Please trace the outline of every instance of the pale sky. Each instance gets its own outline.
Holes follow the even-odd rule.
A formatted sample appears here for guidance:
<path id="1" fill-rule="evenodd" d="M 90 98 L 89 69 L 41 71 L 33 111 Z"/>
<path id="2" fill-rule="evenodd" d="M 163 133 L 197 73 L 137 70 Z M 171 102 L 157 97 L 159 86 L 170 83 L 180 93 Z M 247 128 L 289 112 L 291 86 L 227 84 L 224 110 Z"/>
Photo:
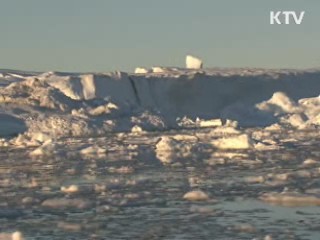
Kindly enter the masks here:
<path id="1" fill-rule="evenodd" d="M 185 54 L 193 54 L 202 58 L 206 67 L 253 67 L 276 68 L 311 68 L 320 66 L 320 0 L 314 0 L 157 0 L 24 0 L 1 0 L 0 29 L 0 68 L 46 71 L 111 71 L 116 70 L 131 71 L 140 66 L 174 66 L 183 67 Z M 284 10 L 306 11 L 302 25 L 285 25 L 277 26 L 269 24 L 270 10 Z"/>

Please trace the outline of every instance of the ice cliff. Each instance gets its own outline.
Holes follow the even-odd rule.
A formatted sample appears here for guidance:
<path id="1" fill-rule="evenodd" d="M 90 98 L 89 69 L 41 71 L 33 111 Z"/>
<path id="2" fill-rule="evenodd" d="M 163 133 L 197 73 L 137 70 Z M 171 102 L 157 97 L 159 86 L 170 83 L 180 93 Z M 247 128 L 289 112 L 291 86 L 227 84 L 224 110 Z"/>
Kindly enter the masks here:
<path id="1" fill-rule="evenodd" d="M 137 126 L 144 130 L 164 130 L 173 128 L 194 127 L 200 127 L 199 122 L 214 119 L 221 119 L 224 124 L 228 119 L 236 122 L 241 127 L 265 127 L 274 124 L 279 124 L 284 127 L 301 128 L 317 128 L 320 123 L 320 70 L 275 70 L 253 69 L 201 69 L 158 68 L 156 69 L 144 69 L 132 74 L 122 72 L 106 73 L 64 73 L 54 72 L 40 73 L 4 70 L 0 70 L 0 137 L 22 133 L 31 134 L 37 132 L 43 132 L 50 135 L 63 136 L 99 135 L 115 131 L 130 131 L 132 127 Z"/>

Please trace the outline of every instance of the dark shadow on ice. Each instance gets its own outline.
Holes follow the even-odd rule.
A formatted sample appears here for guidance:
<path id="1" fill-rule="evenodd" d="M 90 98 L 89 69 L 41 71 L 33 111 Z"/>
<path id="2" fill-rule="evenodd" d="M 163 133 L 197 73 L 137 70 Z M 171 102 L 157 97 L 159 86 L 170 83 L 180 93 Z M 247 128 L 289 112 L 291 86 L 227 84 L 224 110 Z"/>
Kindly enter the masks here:
<path id="1" fill-rule="evenodd" d="M 5 137 L 12 137 L 24 132 L 27 130 L 27 127 L 24 121 L 13 116 L 6 114 L 0 113 L 0 137 L 4 138 Z"/>
<path id="2" fill-rule="evenodd" d="M 141 106 L 146 108 L 151 107 L 157 109 L 165 115 L 174 118 L 186 116 L 193 119 L 197 117 L 205 119 L 219 118 L 237 120 L 240 126 L 266 126 L 276 122 L 273 114 L 261 111 L 254 106 L 271 98 L 275 92 L 283 92 L 290 98 L 295 101 L 303 98 L 307 98 L 319 96 L 320 90 L 320 72 L 288 72 L 286 73 L 265 74 L 253 76 L 245 76 L 230 74 L 230 76 L 206 75 L 208 74 L 198 73 L 191 75 L 182 75 L 178 77 L 170 77 L 149 76 L 148 78 L 139 76 L 132 77 L 141 101 Z"/>

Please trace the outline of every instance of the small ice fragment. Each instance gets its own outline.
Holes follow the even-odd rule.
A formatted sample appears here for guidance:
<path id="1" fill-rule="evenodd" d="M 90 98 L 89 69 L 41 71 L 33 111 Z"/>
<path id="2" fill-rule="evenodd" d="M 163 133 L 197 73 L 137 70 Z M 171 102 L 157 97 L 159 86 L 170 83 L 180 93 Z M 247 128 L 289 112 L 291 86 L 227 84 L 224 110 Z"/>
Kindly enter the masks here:
<path id="1" fill-rule="evenodd" d="M 61 189 L 62 192 L 70 194 L 71 193 L 75 193 L 79 192 L 79 187 L 76 185 L 71 185 L 68 187 L 62 186 Z"/>
<path id="2" fill-rule="evenodd" d="M 58 198 L 54 198 L 52 199 L 48 199 L 43 202 L 42 201 L 42 206 L 47 208 L 58 209 L 88 209 L 92 205 L 90 201 L 82 199 L 76 199 Z"/>
<path id="3" fill-rule="evenodd" d="M 132 127 L 131 132 L 134 134 L 140 134 L 144 132 L 142 128 L 140 126 L 134 125 L 136 126 Z"/>
<path id="4" fill-rule="evenodd" d="M 166 71 L 166 70 L 160 67 L 152 67 L 153 74 L 154 73 L 165 73 Z"/>
<path id="5" fill-rule="evenodd" d="M 197 118 L 196 122 L 201 128 L 212 127 L 220 127 L 222 126 L 222 122 L 221 119 L 217 119 L 205 120 L 199 119 Z"/>
<path id="6" fill-rule="evenodd" d="M 54 154 L 55 150 L 56 152 L 56 144 L 52 143 L 52 140 L 47 140 L 49 141 L 45 141 L 41 146 L 37 148 L 29 154 L 32 156 L 50 155 Z"/>
<path id="7" fill-rule="evenodd" d="M 242 135 L 230 137 L 222 138 L 215 140 L 211 141 L 211 144 L 215 147 L 221 149 L 249 149 L 253 147 L 253 144 L 251 138 L 246 134 L 242 134 Z"/>
<path id="8" fill-rule="evenodd" d="M 183 197 L 183 199 L 190 201 L 205 201 L 209 200 L 209 196 L 205 193 L 203 191 L 197 190 L 198 191 L 193 191 L 186 193 Z"/>
<path id="9" fill-rule="evenodd" d="M 86 147 L 80 150 L 80 154 L 85 155 L 93 155 L 98 154 L 96 155 L 102 154 L 106 154 L 107 152 L 107 150 L 106 149 L 93 145 L 95 146 L 92 146 Z"/>
<path id="10" fill-rule="evenodd" d="M 81 231 L 82 227 L 80 224 L 65 222 L 58 222 L 57 227 L 60 229 L 62 229 L 66 231 L 73 232 L 77 232 Z"/>
<path id="11" fill-rule="evenodd" d="M 284 192 L 282 193 L 266 193 L 261 196 L 260 199 L 266 202 L 273 204 L 287 206 L 320 206 L 320 198 L 316 196 L 312 195 L 306 194 L 288 193 Z"/>
<path id="12" fill-rule="evenodd" d="M 312 159 L 306 159 L 303 163 L 303 165 L 308 166 L 312 165 L 316 165 L 318 162 L 316 160 Z"/>
<path id="13" fill-rule="evenodd" d="M 0 233 L 0 240 L 22 240 L 24 239 L 22 233 L 18 231 L 17 231 L 13 233 Z"/>
<path id="14" fill-rule="evenodd" d="M 149 70 L 145 68 L 137 67 L 135 70 L 135 74 L 145 74 L 149 73 Z"/>

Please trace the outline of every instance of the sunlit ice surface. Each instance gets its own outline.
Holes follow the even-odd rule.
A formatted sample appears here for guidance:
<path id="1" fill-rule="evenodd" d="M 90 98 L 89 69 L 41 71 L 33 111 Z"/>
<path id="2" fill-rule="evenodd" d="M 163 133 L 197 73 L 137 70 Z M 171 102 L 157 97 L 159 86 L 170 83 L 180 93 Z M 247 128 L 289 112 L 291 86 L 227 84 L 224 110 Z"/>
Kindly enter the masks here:
<path id="1" fill-rule="evenodd" d="M 157 68 L 155 74 L 151 69 L 139 74 L 117 73 L 29 73 L 6 70 L 1 71 L 0 103 L 0 205 L 0 238 L 9 239 L 133 239 L 318 239 L 320 194 L 319 179 L 320 142 L 319 125 L 320 121 L 319 80 L 320 73 L 316 70 L 301 71 L 289 70 L 233 69 L 189 70 L 174 68 Z"/>

